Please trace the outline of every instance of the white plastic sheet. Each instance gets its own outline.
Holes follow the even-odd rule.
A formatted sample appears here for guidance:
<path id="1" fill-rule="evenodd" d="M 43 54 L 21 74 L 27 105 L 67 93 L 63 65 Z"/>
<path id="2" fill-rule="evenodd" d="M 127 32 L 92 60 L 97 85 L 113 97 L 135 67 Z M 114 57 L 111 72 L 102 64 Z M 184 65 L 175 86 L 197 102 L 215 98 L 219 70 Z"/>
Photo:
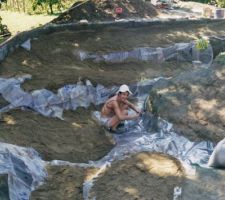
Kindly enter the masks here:
<path id="1" fill-rule="evenodd" d="M 37 188 L 44 180 L 47 175 L 45 168 L 45 162 L 41 160 L 38 154 L 34 149 L 30 148 L 25 148 L 3 143 L 0 143 L 0 174 L 8 174 L 9 196 L 11 200 L 28 200 L 30 195 L 31 191 Z"/>
<path id="2" fill-rule="evenodd" d="M 216 146 L 213 152 L 210 157 L 208 164 L 211 167 L 216 167 L 225 168 L 225 138 L 219 142 Z"/>
<path id="3" fill-rule="evenodd" d="M 196 55 L 192 53 L 194 47 L 194 43 L 190 42 L 192 43 L 177 43 L 171 46 L 163 48 L 159 47 L 155 48 L 149 47 L 144 47 L 136 48 L 132 50 L 128 51 L 113 52 L 106 54 L 96 54 L 89 52 L 82 51 L 78 51 L 78 58 L 82 61 L 88 59 L 94 60 L 96 62 L 101 62 L 99 61 L 118 63 L 123 62 L 127 60 L 133 59 L 134 60 L 149 61 L 151 60 L 161 62 L 169 60 L 188 61 L 192 61 L 196 59 L 196 58 L 192 56 Z M 209 56 L 212 57 L 211 53 Z"/>
<path id="4" fill-rule="evenodd" d="M 31 39 L 26 40 L 22 45 L 21 43 L 21 47 L 27 50 L 28 51 L 32 50 L 31 49 Z"/>
<path id="5" fill-rule="evenodd" d="M 109 96 L 117 90 L 117 87 L 113 87 L 108 89 L 101 85 L 93 86 L 88 79 L 84 85 L 81 81 L 80 83 L 67 85 L 59 89 L 57 94 L 45 89 L 37 90 L 33 91 L 31 94 L 24 91 L 20 88 L 20 84 L 24 82 L 28 78 L 32 78 L 29 76 L 23 76 L 25 77 L 6 79 L 0 78 L 0 93 L 5 100 L 10 104 L 0 109 L 0 113 L 2 112 L 6 112 L 11 109 L 19 107 L 27 107 L 36 111 L 45 116 L 51 117 L 55 117 L 63 119 L 63 110 L 66 109 L 76 110 L 78 106 L 87 108 L 91 103 L 98 105 L 106 101 Z"/>

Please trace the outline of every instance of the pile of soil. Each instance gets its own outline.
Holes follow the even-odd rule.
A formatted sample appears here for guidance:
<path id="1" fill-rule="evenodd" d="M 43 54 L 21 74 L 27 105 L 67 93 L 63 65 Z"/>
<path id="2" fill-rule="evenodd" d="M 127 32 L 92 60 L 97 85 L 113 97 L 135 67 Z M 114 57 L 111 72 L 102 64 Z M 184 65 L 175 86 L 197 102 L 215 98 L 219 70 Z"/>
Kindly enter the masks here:
<path id="1" fill-rule="evenodd" d="M 13 144 L 26 147 L 32 147 L 40 153 L 41 157 L 45 160 L 64 160 L 72 162 L 87 162 L 90 160 L 98 160 L 107 154 L 114 146 L 112 139 L 104 133 L 104 129 L 96 124 L 91 117 L 91 112 L 94 108 L 88 110 L 80 108 L 74 112 L 68 111 L 64 113 L 65 120 L 61 120 L 52 118 L 47 118 L 31 111 L 14 110 L 2 115 L 2 118 L 0 124 L 0 131 L 1 133 L 0 138 L 1 142 Z"/>
<path id="2" fill-rule="evenodd" d="M 204 68 L 192 71 L 193 72 L 185 72 L 167 81 L 167 80 L 162 84 L 158 84 L 154 85 L 151 94 L 152 107 L 156 110 L 159 116 L 173 123 L 175 131 L 194 141 L 199 140 L 210 140 L 217 143 L 225 137 L 224 131 L 225 117 L 224 111 L 225 107 L 224 100 L 225 96 L 224 94 L 225 90 L 224 86 L 225 82 L 225 71 L 223 66 L 216 62 L 210 68 Z"/>
<path id="3" fill-rule="evenodd" d="M 64 23 L 80 21 L 80 20 L 85 19 L 89 21 L 102 21 L 113 20 L 121 18 L 149 18 L 157 16 L 157 11 L 155 7 L 150 3 L 142 0 L 91 0 L 87 1 L 79 1 L 74 4 L 70 9 L 63 13 L 57 18 L 52 21 L 54 23 Z M 114 9 L 119 8 L 117 7 L 122 8 L 122 12 L 121 14 L 117 14 Z"/>
<path id="4" fill-rule="evenodd" d="M 140 199 L 165 200 L 169 200 L 173 199 L 173 195 L 174 187 L 182 184 L 184 173 L 181 163 L 176 159 L 170 156 L 162 154 L 152 153 L 147 153 L 143 152 L 135 155 L 125 160 L 121 161 L 117 161 L 112 164 L 109 170 L 108 170 L 97 179 L 91 191 L 91 199 L 96 196 L 96 199 L 101 200 L 130 199 L 128 200 Z"/>
<path id="5" fill-rule="evenodd" d="M 48 172 L 48 176 L 44 184 L 40 187 L 36 191 L 32 192 L 31 200 L 45 200 L 49 199 L 62 200 L 64 199 L 69 200 L 79 199 L 79 200 L 83 199 L 83 193 L 82 195 L 83 190 L 82 186 L 84 181 L 85 175 L 85 170 L 81 168 L 77 167 L 61 166 L 48 166 L 47 168 Z"/>

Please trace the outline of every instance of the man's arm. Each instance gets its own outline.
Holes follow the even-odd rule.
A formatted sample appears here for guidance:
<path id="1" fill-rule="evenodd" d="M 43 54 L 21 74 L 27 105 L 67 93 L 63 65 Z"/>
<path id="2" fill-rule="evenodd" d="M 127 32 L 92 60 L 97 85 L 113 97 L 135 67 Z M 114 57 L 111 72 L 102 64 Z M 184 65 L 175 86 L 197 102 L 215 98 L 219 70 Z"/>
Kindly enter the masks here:
<path id="1" fill-rule="evenodd" d="M 141 112 L 136 106 L 127 100 L 126 99 L 126 104 L 133 110 L 137 113 L 140 114 Z"/>
<path id="2" fill-rule="evenodd" d="M 139 116 L 139 112 L 138 114 L 127 116 L 129 115 L 124 115 L 121 111 L 121 110 L 117 102 L 115 100 L 112 105 L 115 113 L 118 118 L 120 119 L 118 120 L 126 120 L 137 119 Z"/>

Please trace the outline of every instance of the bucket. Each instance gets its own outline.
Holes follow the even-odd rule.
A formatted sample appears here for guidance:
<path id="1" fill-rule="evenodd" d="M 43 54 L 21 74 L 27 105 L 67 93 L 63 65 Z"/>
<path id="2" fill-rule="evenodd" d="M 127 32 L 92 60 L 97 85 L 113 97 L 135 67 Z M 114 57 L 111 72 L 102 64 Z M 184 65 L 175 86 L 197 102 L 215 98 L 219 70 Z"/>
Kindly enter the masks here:
<path id="1" fill-rule="evenodd" d="M 214 18 L 219 19 L 224 18 L 224 9 L 216 9 L 214 13 Z"/>

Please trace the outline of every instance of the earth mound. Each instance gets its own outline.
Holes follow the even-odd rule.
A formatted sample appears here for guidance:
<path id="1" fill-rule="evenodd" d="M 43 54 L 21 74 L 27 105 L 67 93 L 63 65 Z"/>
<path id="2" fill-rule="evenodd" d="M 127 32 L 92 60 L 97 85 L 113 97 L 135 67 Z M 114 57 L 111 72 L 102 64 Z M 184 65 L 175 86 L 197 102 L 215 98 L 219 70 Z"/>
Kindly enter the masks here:
<path id="1" fill-rule="evenodd" d="M 75 3 L 72 7 L 65 12 L 63 13 L 57 18 L 52 21 L 54 23 L 69 23 L 78 21 L 86 19 L 86 20 L 91 21 L 108 21 L 123 18 L 149 18 L 157 16 L 158 13 L 156 9 L 151 3 L 140 0 L 92 0 L 88 1 L 79 1 Z M 121 13 L 121 8 L 122 8 L 122 12 Z"/>

